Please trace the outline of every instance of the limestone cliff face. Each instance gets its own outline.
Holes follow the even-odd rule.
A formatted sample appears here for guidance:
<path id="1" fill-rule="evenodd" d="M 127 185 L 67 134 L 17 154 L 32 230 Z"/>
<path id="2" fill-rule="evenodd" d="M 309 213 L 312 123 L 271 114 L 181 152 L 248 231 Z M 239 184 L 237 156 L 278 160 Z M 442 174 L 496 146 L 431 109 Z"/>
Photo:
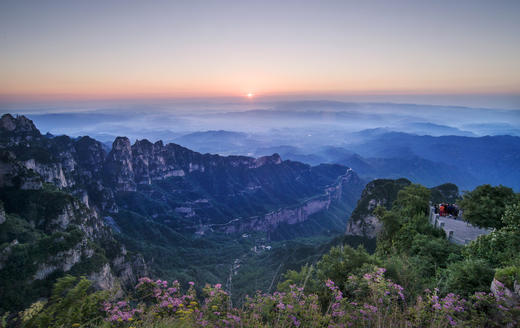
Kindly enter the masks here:
<path id="1" fill-rule="evenodd" d="M 128 138 L 122 137 L 117 137 L 113 143 L 112 150 L 108 155 L 106 160 L 104 169 L 106 178 L 105 183 L 113 186 L 117 191 L 135 191 L 136 189 L 135 176 L 133 168 L 133 160 L 131 144 Z"/>
<path id="2" fill-rule="evenodd" d="M 37 191 L 35 199 L 44 198 L 53 199 L 49 204 L 33 204 L 31 200 L 26 200 L 27 205 L 37 209 L 35 216 L 27 216 L 24 211 L 11 213 L 20 217 L 15 220 L 27 220 L 32 227 L 41 234 L 45 234 L 55 246 L 41 250 L 35 271 L 28 282 L 45 279 L 50 275 L 56 272 L 69 272 L 77 265 L 88 262 L 93 256 L 97 256 L 95 245 L 110 245 L 121 248 L 112 252 L 117 255 L 113 258 L 104 258 L 104 267 L 90 266 L 84 274 L 92 273 L 94 277 L 101 278 L 95 274 L 100 270 L 105 278 L 109 276 L 115 277 L 124 285 L 132 285 L 138 279 L 137 274 L 147 274 L 146 264 L 133 268 L 132 262 L 144 261 L 138 256 L 128 257 L 124 247 L 120 246 L 113 238 L 111 230 L 105 225 L 103 219 L 99 218 L 96 213 L 84 205 L 81 201 L 66 194 L 53 192 Z M 3 255 L 0 259 L 0 267 L 4 266 L 9 260 L 12 247 L 30 247 L 30 240 L 20 244 L 16 239 L 11 242 L 11 248 L 3 251 Z M 0 214 L 4 216 L 3 224 L 7 219 L 7 215 L 1 202 Z M 12 211 L 16 210 L 11 199 L 7 199 L 11 205 L 7 208 Z M 99 282 L 99 287 L 108 286 L 113 284 Z M 26 205 L 21 204 L 22 210 Z"/>
<path id="3" fill-rule="evenodd" d="M 42 177 L 44 182 L 46 182 L 54 184 L 60 188 L 65 188 L 74 185 L 74 180 L 67 180 L 64 173 L 63 167 L 60 163 L 56 163 L 45 165 L 37 162 L 32 158 L 22 162 L 25 167 L 26 168 L 35 172 Z"/>
<path id="4" fill-rule="evenodd" d="M 299 206 L 294 208 L 283 208 L 266 214 L 262 216 L 256 216 L 244 219 L 235 219 L 226 224 L 220 225 L 212 225 L 211 227 L 216 230 L 228 233 L 238 233 L 256 231 L 269 231 L 273 230 L 283 223 L 291 225 L 306 221 L 309 217 L 311 215 L 328 209 L 331 203 L 331 198 L 324 195 L 322 199 L 310 200 L 305 202 Z"/>
<path id="5" fill-rule="evenodd" d="M 377 179 L 367 184 L 361 195 L 361 197 L 358 201 L 357 206 L 353 212 L 347 224 L 346 235 L 364 236 L 373 238 L 375 238 L 381 229 L 382 225 L 377 218 L 372 214 L 377 206 L 383 206 L 389 209 L 394 201 L 397 197 L 397 193 L 403 188 L 411 184 L 410 180 L 404 179 L 393 180 L 387 179 Z"/>
<path id="6" fill-rule="evenodd" d="M 165 145 L 160 141 L 153 143 L 147 140 L 138 140 L 132 145 L 127 137 L 117 137 L 113 144 L 112 150 L 108 155 L 104 165 L 108 184 L 114 184 L 119 191 L 136 191 L 138 185 L 151 185 L 154 181 L 158 181 L 173 177 L 183 177 L 193 172 L 216 174 L 223 167 L 228 166 L 233 168 L 252 169 L 261 167 L 265 165 L 275 165 L 283 163 L 278 154 L 262 157 L 257 159 L 243 156 L 234 156 L 224 157 L 216 155 L 201 154 L 172 143 Z"/>
<path id="7" fill-rule="evenodd" d="M 99 213 L 108 209 L 117 210 L 113 197 L 113 192 L 103 184 L 104 167 L 105 159 L 107 155 L 101 143 L 89 137 L 83 137 L 75 139 L 64 136 L 41 135 L 32 122 L 23 116 L 14 117 L 6 113 L 0 120 L 0 186 L 11 186 L 15 184 L 21 185 L 23 189 L 40 189 L 43 183 L 49 183 L 75 195 L 95 211 Z"/>
<path id="8" fill-rule="evenodd" d="M 308 220 L 311 215 L 328 210 L 332 203 L 342 201 L 342 198 L 351 194 L 352 190 L 356 190 L 362 183 L 358 176 L 349 168 L 346 173 L 338 178 L 334 184 L 327 186 L 323 189 L 323 194 L 312 198 L 303 202 L 296 206 L 283 208 L 273 211 L 261 216 L 255 216 L 243 219 L 234 219 L 227 223 L 219 225 L 212 225 L 211 228 L 228 233 L 239 233 L 251 231 L 272 231 L 282 224 L 294 225 Z M 201 227 L 201 232 L 207 227 Z"/>
<path id="9" fill-rule="evenodd" d="M 14 117 L 6 113 L 0 120 L 0 227 L 5 233 L 1 235 L 0 245 L 5 245 L 0 250 L 0 268 L 12 272 L 14 263 L 24 263 L 24 273 L 10 278 L 12 283 L 26 286 L 41 285 L 41 280 L 52 279 L 69 272 L 88 275 L 98 288 L 110 288 L 117 284 L 130 287 L 135 284 L 137 278 L 148 273 L 146 264 L 140 255 L 129 255 L 124 248 L 113 236 L 111 229 L 104 224 L 102 213 L 116 209 L 113 190 L 104 184 L 104 167 L 107 155 L 100 143 L 88 137 L 74 139 L 64 136 L 57 137 L 41 135 L 32 122 L 23 116 Z M 32 250 L 20 258 L 21 250 Z M 99 250 L 106 249 L 106 254 Z M 126 164 L 123 157 L 121 163 Z"/>

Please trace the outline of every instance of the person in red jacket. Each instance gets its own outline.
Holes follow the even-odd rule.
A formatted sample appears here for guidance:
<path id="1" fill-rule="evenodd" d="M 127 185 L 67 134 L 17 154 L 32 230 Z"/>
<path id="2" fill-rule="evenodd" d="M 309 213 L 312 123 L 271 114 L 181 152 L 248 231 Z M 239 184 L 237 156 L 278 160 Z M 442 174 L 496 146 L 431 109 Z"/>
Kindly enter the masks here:
<path id="1" fill-rule="evenodd" d="M 441 216 L 445 216 L 445 205 L 443 204 L 441 204 L 439 209 L 440 215 Z"/>

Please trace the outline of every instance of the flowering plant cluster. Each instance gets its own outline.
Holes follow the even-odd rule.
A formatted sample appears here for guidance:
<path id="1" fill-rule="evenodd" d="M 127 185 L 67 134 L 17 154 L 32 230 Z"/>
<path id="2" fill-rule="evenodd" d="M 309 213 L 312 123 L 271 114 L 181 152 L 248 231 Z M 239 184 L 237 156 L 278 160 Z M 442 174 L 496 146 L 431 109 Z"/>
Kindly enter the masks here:
<path id="1" fill-rule="evenodd" d="M 333 280 L 324 281 L 329 302 L 323 303 L 316 293 L 304 293 L 304 288 L 291 284 L 288 291 L 269 293 L 257 292 L 254 296 L 246 297 L 244 304 L 240 307 L 231 306 L 229 294 L 218 284 L 204 287 L 204 300 L 199 302 L 195 291 L 194 284 L 190 282 L 188 289 L 184 294 L 178 281 L 169 284 L 165 281 L 141 278 L 136 288 L 135 298 L 132 302 L 122 301 L 104 304 L 107 323 L 114 327 L 156 327 L 158 323 L 163 327 L 334 327 L 419 327 L 513 326 L 517 324 L 520 313 L 520 308 L 511 304 L 506 294 L 500 290 L 501 284 L 497 284 L 499 293 L 477 293 L 467 299 L 454 294 L 439 295 L 439 289 L 427 290 L 415 300 L 406 300 L 404 288 L 386 278 L 384 268 L 377 268 L 361 276 L 346 276 L 345 290 L 341 290 Z"/>
<path id="2" fill-rule="evenodd" d="M 130 322 L 136 319 L 137 316 L 143 312 L 142 308 L 132 308 L 128 302 L 124 301 L 120 301 L 113 304 L 109 302 L 105 302 L 103 308 L 107 315 L 106 320 L 113 323 L 117 324 L 125 322 Z"/>
<path id="3" fill-rule="evenodd" d="M 318 301 L 318 296 L 315 294 L 305 294 L 302 288 L 291 284 L 289 292 L 276 292 L 272 294 L 266 294 L 258 292 L 254 297 L 247 297 L 244 308 L 241 312 L 249 326 L 257 326 L 262 327 L 269 323 L 274 326 L 285 327 L 299 327 L 320 326 L 324 321 Z"/>
<path id="4" fill-rule="evenodd" d="M 430 323 L 440 327 L 449 326 L 455 326 L 464 321 L 467 316 L 467 307 L 470 305 L 466 299 L 452 293 L 449 294 L 444 297 L 439 297 L 437 288 L 435 288 L 433 292 L 428 289 L 425 290 L 425 294 L 423 296 L 419 296 L 414 308 L 413 309 L 416 324 L 423 324 Z"/>

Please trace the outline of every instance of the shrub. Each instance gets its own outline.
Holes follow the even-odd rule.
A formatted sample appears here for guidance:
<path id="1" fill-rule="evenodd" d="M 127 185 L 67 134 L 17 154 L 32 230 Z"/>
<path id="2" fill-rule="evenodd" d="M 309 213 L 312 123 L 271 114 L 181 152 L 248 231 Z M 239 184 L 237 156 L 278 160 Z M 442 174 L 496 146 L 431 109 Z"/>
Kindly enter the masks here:
<path id="1" fill-rule="evenodd" d="M 449 265 L 446 271 L 444 292 L 448 293 L 451 292 L 465 296 L 467 296 L 477 292 L 489 290 L 492 281 L 494 276 L 494 271 L 487 262 L 480 260 L 467 260 L 460 262 L 455 262 Z"/>
<path id="2" fill-rule="evenodd" d="M 519 284 L 520 282 L 520 266 L 511 266 L 503 268 L 497 270 L 494 277 L 499 281 L 503 283 L 506 287 L 512 290 L 514 287 L 514 283 L 516 280 Z"/>

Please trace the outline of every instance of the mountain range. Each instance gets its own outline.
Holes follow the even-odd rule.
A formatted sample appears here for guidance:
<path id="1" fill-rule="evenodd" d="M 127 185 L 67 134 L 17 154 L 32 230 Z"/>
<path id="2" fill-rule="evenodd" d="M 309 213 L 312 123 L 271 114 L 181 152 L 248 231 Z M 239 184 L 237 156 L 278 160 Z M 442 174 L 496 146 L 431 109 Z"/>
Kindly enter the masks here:
<path id="1" fill-rule="evenodd" d="M 280 268 L 296 269 L 309 258 L 309 247 L 320 244 L 324 251 L 336 242 L 331 239 L 347 232 L 350 243 L 372 247 L 377 225 L 371 214 L 375 204 L 390 204 L 400 189 L 414 181 L 432 187 L 451 181 L 465 189 L 484 182 L 520 187 L 520 176 L 516 169 L 520 154 L 520 137 L 504 136 L 471 137 L 463 136 L 423 136 L 378 128 L 353 132 L 320 133 L 318 141 L 304 146 L 317 130 L 308 131 L 299 137 L 301 130 L 278 130 L 272 138 L 264 139 L 258 135 L 220 130 L 194 133 L 174 137 L 175 141 L 187 146 L 143 139 L 133 141 L 120 135 L 110 144 L 85 136 L 70 137 L 65 135 L 42 134 L 28 117 L 5 114 L 0 119 L 0 291 L 3 296 L 0 306 L 5 310 L 24 308 L 38 297 L 49 296 L 53 281 L 68 273 L 88 276 L 97 288 L 128 287 L 140 276 L 149 275 L 186 282 L 192 280 L 217 283 L 228 280 L 229 291 L 233 282 L 241 294 L 272 285 L 279 277 Z M 451 183 L 432 189 L 438 199 L 447 197 L 443 192 L 458 194 L 458 188 Z M 255 156 L 209 154 L 235 152 L 251 154 Z M 295 142 L 283 145 L 284 135 Z M 323 141 L 342 135 L 340 140 Z"/>
<path id="2" fill-rule="evenodd" d="M 283 159 L 277 154 L 256 158 L 241 156 L 223 156 L 198 153 L 176 144 L 138 140 L 133 145 L 127 137 L 117 137 L 108 153 L 105 145 L 87 136 L 74 138 L 41 134 L 27 117 L 4 114 L 0 120 L 0 190 L 3 212 L 0 258 L 2 281 L 3 306 L 21 307 L 38 295 L 48 295 L 51 282 L 66 273 L 89 274 L 99 286 L 132 283 L 137 275 L 149 270 L 162 276 L 190 279 L 198 275 L 209 281 L 223 281 L 228 273 L 222 269 L 260 240 L 264 243 L 334 231 L 341 233 L 365 183 L 352 169 L 338 164 L 309 165 Z M 18 293 L 8 287 L 7 282 L 25 287 Z M 24 268 L 24 274 L 15 274 L 20 265 Z M 199 266 L 199 273 L 185 272 Z"/>
<path id="3" fill-rule="evenodd" d="M 520 137 L 512 136 L 489 136 L 479 137 L 457 136 L 432 136 L 398 132 L 382 128 L 378 128 L 351 133 L 344 133 L 339 140 L 321 141 L 314 144 L 309 140 L 315 136 L 301 137 L 303 141 L 291 143 L 282 143 L 265 146 L 261 138 L 257 139 L 253 137 L 234 139 L 243 142 L 240 147 L 229 141 L 230 132 L 226 132 L 228 137 L 221 137 L 224 131 L 192 134 L 186 141 L 188 146 L 206 151 L 212 152 L 212 145 L 218 145 L 218 149 L 226 154 L 235 151 L 248 151 L 256 156 L 277 152 L 284 158 L 315 165 L 322 163 L 331 163 L 344 165 L 350 167 L 361 177 L 368 181 L 379 178 L 397 179 L 403 177 L 430 187 L 449 182 L 455 183 L 463 190 L 470 190 L 481 184 L 506 185 L 520 191 L 520 174 L 517 169 L 520 158 Z"/>

